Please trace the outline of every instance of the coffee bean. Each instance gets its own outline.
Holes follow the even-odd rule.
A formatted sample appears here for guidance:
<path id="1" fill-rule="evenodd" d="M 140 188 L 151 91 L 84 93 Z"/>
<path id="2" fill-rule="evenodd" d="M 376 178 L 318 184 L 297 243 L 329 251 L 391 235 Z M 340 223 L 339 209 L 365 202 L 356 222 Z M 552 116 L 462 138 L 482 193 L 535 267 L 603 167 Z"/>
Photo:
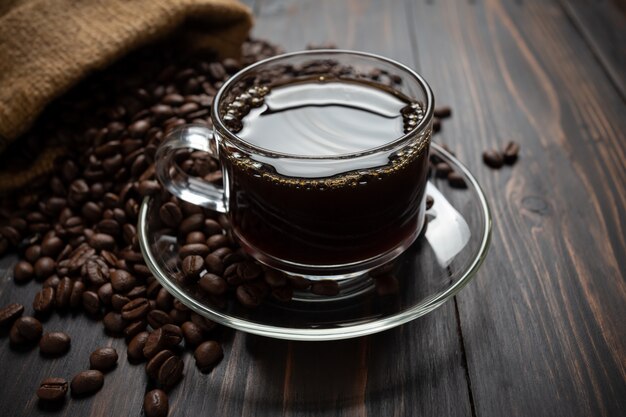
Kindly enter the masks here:
<path id="1" fill-rule="evenodd" d="M 34 265 L 34 272 L 37 278 L 42 279 L 49 277 L 53 273 L 56 268 L 56 264 L 54 260 L 47 256 L 45 256 L 38 259 Z"/>
<path id="2" fill-rule="evenodd" d="M 198 345 L 202 342 L 203 338 L 203 333 L 201 328 L 197 325 L 191 321 L 187 321 L 181 325 L 181 329 L 185 340 L 185 345 L 188 347 L 193 347 Z"/>
<path id="3" fill-rule="evenodd" d="M 123 319 L 129 321 L 133 321 L 144 318 L 148 314 L 150 307 L 148 300 L 140 297 L 133 300 L 127 303 L 122 309 L 121 315 Z"/>
<path id="4" fill-rule="evenodd" d="M 200 231 L 195 231 L 188 234 L 187 235 L 185 239 L 185 243 L 188 244 L 195 244 L 199 243 L 204 244 L 206 240 L 206 237 L 204 233 Z"/>
<path id="5" fill-rule="evenodd" d="M 177 356 L 172 356 L 164 361 L 159 370 L 156 378 L 158 382 L 163 388 L 168 389 L 172 387 L 178 383 L 182 377 L 183 373 L 184 364 L 182 360 Z"/>
<path id="6" fill-rule="evenodd" d="M 432 129 L 434 133 L 436 133 L 440 131 L 442 126 L 440 120 L 436 118 L 433 119 Z"/>
<path id="7" fill-rule="evenodd" d="M 236 290 L 236 295 L 237 299 L 240 303 L 246 307 L 251 308 L 257 307 L 261 304 L 262 300 L 262 294 L 252 285 L 245 285 L 239 285 Z"/>
<path id="8" fill-rule="evenodd" d="M 447 178 L 448 176 L 452 171 L 452 169 L 448 163 L 444 162 L 440 162 L 435 165 L 435 173 L 438 178 Z"/>
<path id="9" fill-rule="evenodd" d="M 14 279 L 16 283 L 23 283 L 27 282 L 34 277 L 35 273 L 33 266 L 29 263 L 25 261 L 18 261 L 14 267 Z"/>
<path id="10" fill-rule="evenodd" d="M 432 196 L 428 195 L 426 197 L 426 207 L 425 205 L 426 210 L 428 210 L 433 207 L 434 201 L 434 200 Z"/>
<path id="11" fill-rule="evenodd" d="M 185 276 L 188 280 L 197 280 L 201 271 L 203 270 L 204 266 L 204 261 L 202 257 L 197 255 L 191 255 L 185 257 L 182 262 L 182 271 Z"/>
<path id="12" fill-rule="evenodd" d="M 168 314 L 164 311 L 160 310 L 153 310 L 148 313 L 147 320 L 150 325 L 153 329 L 157 329 L 161 327 L 166 324 L 172 324 L 172 320 Z"/>
<path id="13" fill-rule="evenodd" d="M 173 299 L 171 295 L 169 294 L 165 288 L 161 288 L 158 293 L 155 301 L 158 308 L 164 311 L 169 311 L 172 307 Z"/>
<path id="14" fill-rule="evenodd" d="M 59 237 L 55 236 L 51 236 L 46 238 L 42 241 L 41 248 L 41 253 L 43 256 L 56 257 L 63 249 L 65 245 L 63 241 Z"/>
<path id="15" fill-rule="evenodd" d="M 167 202 L 161 207 L 159 211 L 159 216 L 161 220 L 166 226 L 171 227 L 177 227 L 182 220 L 182 213 L 179 207 L 175 204 L 171 202 Z"/>
<path id="16" fill-rule="evenodd" d="M 196 255 L 202 257 L 206 256 L 210 253 L 210 249 L 207 245 L 199 243 L 195 243 L 193 244 L 187 244 L 181 247 L 179 251 L 179 255 L 181 259 L 183 259 L 189 256 Z"/>
<path id="17" fill-rule="evenodd" d="M 505 147 L 503 153 L 504 163 L 510 165 L 516 162 L 518 158 L 520 150 L 520 144 L 514 141 L 509 141 Z"/>
<path id="18" fill-rule="evenodd" d="M 94 315 L 98 314 L 100 311 L 100 300 L 97 293 L 90 291 L 85 291 L 82 296 L 82 303 L 83 307 L 89 314 Z"/>
<path id="19" fill-rule="evenodd" d="M 110 347 L 104 347 L 98 349 L 91 353 L 89 360 L 91 369 L 94 369 L 104 373 L 109 371 L 115 367 L 118 360 L 118 356 L 117 352 L 114 348 Z"/>
<path id="20" fill-rule="evenodd" d="M 157 181 L 151 180 L 144 180 L 139 183 L 137 187 L 138 191 L 141 196 L 145 196 L 158 194 L 161 190 L 161 186 Z"/>
<path id="21" fill-rule="evenodd" d="M 294 276 L 288 275 L 287 278 L 291 286 L 295 289 L 300 290 L 305 290 L 312 286 L 312 281 L 303 277 L 299 276 Z"/>
<path id="22" fill-rule="evenodd" d="M 211 251 L 215 251 L 219 248 L 229 246 L 230 244 L 228 237 L 226 235 L 217 234 L 210 236 L 207 240 L 207 244 Z"/>
<path id="23" fill-rule="evenodd" d="M 271 288 L 271 296 L 275 299 L 281 302 L 288 302 L 292 300 L 293 296 L 293 288 L 289 286 L 285 286 L 281 287 Z"/>
<path id="24" fill-rule="evenodd" d="M 68 390 L 68 384 L 66 380 L 62 378 L 46 378 L 41 382 L 36 394 L 39 399 L 45 401 L 51 401 L 49 402 L 59 401 L 65 398 L 65 396 Z"/>
<path id="25" fill-rule="evenodd" d="M 208 273 L 202 276 L 198 282 L 200 288 L 210 294 L 216 295 L 220 295 L 225 293 L 228 289 L 228 285 L 225 280 L 221 277 L 212 273 Z"/>
<path id="26" fill-rule="evenodd" d="M 179 230 L 182 235 L 186 235 L 194 231 L 198 231 L 203 229 L 205 221 L 203 213 L 198 213 L 190 216 L 186 218 L 180 223 Z"/>
<path id="27" fill-rule="evenodd" d="M 97 293 L 100 300 L 103 305 L 107 306 L 111 304 L 111 300 L 113 293 L 113 288 L 111 283 L 109 282 L 108 282 L 98 288 Z"/>
<path id="28" fill-rule="evenodd" d="M 216 328 L 217 324 L 211 320 L 196 313 L 192 313 L 190 316 L 190 320 L 201 329 L 203 333 L 208 333 Z"/>
<path id="29" fill-rule="evenodd" d="M 88 260 L 85 264 L 83 276 L 89 280 L 91 284 L 98 287 L 104 284 L 108 281 L 109 272 L 109 268 L 105 262 L 100 258 L 93 258 Z"/>
<path id="30" fill-rule="evenodd" d="M 452 113 L 452 111 L 451 107 L 447 106 L 443 106 L 441 107 L 435 108 L 434 113 L 434 117 L 435 117 L 440 119 L 450 117 Z"/>
<path id="31" fill-rule="evenodd" d="M 41 246 L 39 245 L 32 245 L 28 247 L 24 253 L 24 259 L 31 264 L 37 261 L 41 255 Z"/>
<path id="32" fill-rule="evenodd" d="M 107 234 L 101 233 L 96 233 L 89 239 L 89 243 L 94 249 L 99 250 L 113 250 L 115 246 L 115 241 L 113 237 Z"/>
<path id="33" fill-rule="evenodd" d="M 142 120 L 138 120 L 133 123 L 128 127 L 128 131 L 132 137 L 140 137 L 144 135 L 148 130 L 150 128 L 150 124 L 147 120 L 143 119 Z"/>
<path id="34" fill-rule="evenodd" d="M 111 307 L 112 307 L 114 311 L 119 312 L 121 313 L 124 306 L 130 302 L 132 300 L 130 298 L 124 295 L 118 294 L 113 294 L 111 298 Z"/>
<path id="35" fill-rule="evenodd" d="M 134 336 L 129 343 L 127 349 L 127 354 L 130 359 L 136 360 L 140 360 L 144 359 L 143 350 L 148 337 L 150 333 L 143 331 Z"/>
<path id="36" fill-rule="evenodd" d="M 73 378 L 70 384 L 72 394 L 77 396 L 90 395 L 98 391 L 102 388 L 104 381 L 104 375 L 99 370 L 87 370 L 79 373 Z"/>
<path id="37" fill-rule="evenodd" d="M 179 344 L 182 339 L 182 332 L 178 326 L 171 324 L 166 324 L 156 330 L 149 335 L 143 350 L 145 358 L 150 358 L 163 349 L 172 348 Z"/>
<path id="38" fill-rule="evenodd" d="M 134 336 L 146 330 L 147 325 L 147 321 L 145 319 L 141 319 L 132 322 L 125 327 L 123 331 L 124 336 L 128 340 L 132 339 Z"/>
<path id="39" fill-rule="evenodd" d="M 228 247 L 223 247 L 215 249 L 210 253 L 214 255 L 219 258 L 223 261 L 227 256 L 233 253 L 232 249 Z"/>
<path id="40" fill-rule="evenodd" d="M 212 369 L 223 357 L 223 351 L 221 345 L 215 341 L 206 341 L 197 347 L 194 352 L 194 357 L 196 362 L 196 366 L 203 372 L 206 372 Z"/>
<path id="41" fill-rule="evenodd" d="M 222 227 L 218 222 L 213 219 L 207 218 L 209 219 L 205 219 L 204 224 L 204 229 L 203 229 L 207 236 L 209 236 L 217 234 L 222 234 L 223 230 Z"/>
<path id="42" fill-rule="evenodd" d="M 111 285 L 115 291 L 122 293 L 128 292 L 130 290 L 134 287 L 136 283 L 136 279 L 130 274 L 126 271 L 118 269 L 119 270 L 112 271 L 110 274 Z"/>
<path id="43" fill-rule="evenodd" d="M 159 389 L 155 389 L 150 391 L 145 395 L 144 400 L 144 410 L 146 417 L 166 417 L 169 410 L 169 406 L 167 394 L 163 391 Z"/>
<path id="44" fill-rule="evenodd" d="M 56 308 L 62 310 L 66 309 L 69 305 L 73 285 L 70 277 L 64 277 L 59 283 L 56 290 L 55 299 L 55 304 Z"/>
<path id="45" fill-rule="evenodd" d="M 487 150 L 483 152 L 482 157 L 485 164 L 492 168 L 498 169 L 503 166 L 504 162 L 503 156 L 499 152 L 495 150 Z"/>
<path id="46" fill-rule="evenodd" d="M 70 336 L 65 333 L 61 332 L 50 332 L 48 333 L 44 333 L 39 342 L 40 352 L 45 355 L 52 356 L 59 356 L 64 354 L 70 349 L 71 341 Z"/>
<path id="47" fill-rule="evenodd" d="M 2 308 L 0 311 L 0 327 L 5 328 L 12 325 L 14 321 L 18 319 L 22 315 L 24 310 L 24 305 L 17 303 L 10 303 Z"/>
<path id="48" fill-rule="evenodd" d="M 122 333 L 128 323 L 122 318 L 121 314 L 114 312 L 109 312 L 104 316 L 103 321 L 104 326 L 106 330 L 110 333 L 114 335 L 118 335 Z"/>
<path id="49" fill-rule="evenodd" d="M 451 172 L 447 177 L 449 185 L 454 188 L 460 189 L 464 189 L 468 187 L 463 177 L 459 174 L 455 172 Z"/>
<path id="50" fill-rule="evenodd" d="M 311 292 L 314 294 L 324 296 L 334 296 L 338 295 L 340 290 L 339 286 L 337 282 L 332 280 L 322 280 L 318 281 L 314 281 L 311 286 Z"/>
<path id="51" fill-rule="evenodd" d="M 10 333 L 11 342 L 15 344 L 32 343 L 39 341 L 43 332 L 43 328 L 39 320 L 33 317 L 25 316 L 16 319 L 11 329 L 11 335 Z"/>
<path id="52" fill-rule="evenodd" d="M 145 367 L 146 373 L 149 377 L 156 380 L 158 377 L 158 373 L 161 367 L 165 361 L 174 356 L 173 352 L 169 350 L 164 349 L 155 354 L 151 359 L 147 362 Z"/>
<path id="53" fill-rule="evenodd" d="M 262 268 L 256 263 L 251 261 L 246 261 L 238 264 L 237 269 L 237 274 L 245 281 L 250 281 L 260 277 L 263 272 Z"/>
<path id="54" fill-rule="evenodd" d="M 81 179 L 77 179 L 71 183 L 68 192 L 68 203 L 73 206 L 77 206 L 85 201 L 89 197 L 90 189 L 88 185 L 85 180 Z"/>
<path id="55" fill-rule="evenodd" d="M 55 296 L 55 292 L 54 288 L 50 287 L 42 288 L 35 296 L 33 302 L 33 308 L 35 312 L 42 314 L 48 314 L 53 310 L 54 306 Z"/>

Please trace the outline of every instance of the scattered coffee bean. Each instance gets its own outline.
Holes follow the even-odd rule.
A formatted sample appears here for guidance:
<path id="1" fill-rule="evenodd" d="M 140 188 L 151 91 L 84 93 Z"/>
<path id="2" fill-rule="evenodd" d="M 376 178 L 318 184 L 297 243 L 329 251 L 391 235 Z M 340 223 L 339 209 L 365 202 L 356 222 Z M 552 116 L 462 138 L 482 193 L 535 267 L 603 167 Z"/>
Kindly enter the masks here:
<path id="1" fill-rule="evenodd" d="M 146 330 L 135 335 L 131 340 L 128 345 L 127 350 L 127 354 L 130 359 L 138 361 L 144 359 L 143 350 L 149 334 Z"/>
<path id="2" fill-rule="evenodd" d="M 156 354 L 147 362 L 145 367 L 146 373 L 149 377 L 155 380 L 157 379 L 159 370 L 165 361 L 170 358 L 174 356 L 174 353 L 169 350 L 165 349 L 160 351 Z"/>
<path id="3" fill-rule="evenodd" d="M 184 364 L 180 357 L 176 356 L 172 356 L 164 361 L 159 370 L 157 376 L 157 381 L 163 388 L 168 389 L 172 387 L 178 383 L 182 377 L 183 373 Z"/>
<path id="4" fill-rule="evenodd" d="M 14 278 L 15 282 L 19 283 L 23 283 L 27 282 L 34 277 L 35 273 L 33 266 L 29 263 L 25 261 L 19 261 L 14 267 Z"/>
<path id="5" fill-rule="evenodd" d="M 59 283 L 56 290 L 55 297 L 55 304 L 56 308 L 62 310 L 66 309 L 69 305 L 73 284 L 69 277 L 64 277 Z"/>
<path id="6" fill-rule="evenodd" d="M 166 417 L 168 413 L 169 409 L 168 399 L 167 394 L 163 391 L 159 389 L 155 389 L 150 391 L 145 395 L 144 400 L 144 410 L 146 417 Z"/>
<path id="7" fill-rule="evenodd" d="M 5 328 L 11 326 L 14 322 L 16 320 L 23 314 L 24 308 L 23 304 L 15 303 L 10 303 L 2 308 L 0 311 L 0 328 Z"/>
<path id="8" fill-rule="evenodd" d="M 33 302 L 33 308 L 36 313 L 43 314 L 47 314 L 51 312 L 54 307 L 55 293 L 54 288 L 50 287 L 42 288 L 35 296 Z"/>
<path id="9" fill-rule="evenodd" d="M 517 161 L 520 150 L 520 144 L 514 141 L 509 141 L 505 147 L 503 153 L 504 163 L 511 165 Z"/>
<path id="10" fill-rule="evenodd" d="M 148 300 L 146 298 L 140 297 L 128 302 L 122 309 L 121 313 L 122 319 L 129 321 L 133 321 L 144 318 L 148 314 L 150 307 Z"/>
<path id="11" fill-rule="evenodd" d="M 91 353 L 89 360 L 91 369 L 94 369 L 104 373 L 109 371 L 115 367 L 118 360 L 118 356 L 117 352 L 114 348 L 110 347 L 104 347 L 98 349 Z"/>
<path id="12" fill-rule="evenodd" d="M 497 169 L 502 167 L 504 163 L 503 157 L 498 151 L 494 150 L 487 150 L 483 152 L 482 157 L 485 164 L 492 168 Z"/>
<path id="13" fill-rule="evenodd" d="M 40 352 L 45 355 L 52 356 L 59 356 L 64 354 L 70 349 L 71 341 L 70 336 L 65 333 L 61 332 L 51 332 L 49 333 L 44 333 L 39 342 Z"/>
<path id="14" fill-rule="evenodd" d="M 27 316 L 17 318 L 13 324 L 10 334 L 11 343 L 17 344 L 32 343 L 38 342 L 41 337 L 43 332 L 43 328 L 39 320 L 33 317 Z"/>
<path id="15" fill-rule="evenodd" d="M 187 321 L 181 325 L 181 329 L 185 340 L 185 345 L 189 347 L 193 347 L 198 345 L 202 342 L 203 338 L 203 332 L 201 328 L 197 325 L 191 321 Z"/>
<path id="16" fill-rule="evenodd" d="M 79 373 L 73 378 L 70 384 L 72 394 L 78 396 L 84 396 L 93 394 L 101 389 L 104 383 L 104 375 L 99 370 L 87 370 Z"/>
<path id="17" fill-rule="evenodd" d="M 426 210 L 428 210 L 433 207 L 434 201 L 434 200 L 432 196 L 428 195 L 426 197 L 426 207 L 425 205 Z"/>
<path id="18" fill-rule="evenodd" d="M 161 220 L 166 226 L 171 227 L 177 227 L 182 220 L 183 215 L 179 207 L 175 204 L 171 202 L 167 202 L 161 207 L 159 211 L 159 215 Z"/>
<path id="19" fill-rule="evenodd" d="M 439 119 L 450 117 L 452 113 L 452 111 L 451 107 L 447 106 L 443 106 L 441 107 L 435 108 L 434 113 L 434 117 L 435 117 Z"/>
<path id="20" fill-rule="evenodd" d="M 215 341 L 206 341 L 197 347 L 194 352 L 194 357 L 196 362 L 196 366 L 202 371 L 205 372 L 210 370 L 222 359 L 223 355 L 223 351 L 221 345 Z"/>
<path id="21" fill-rule="evenodd" d="M 111 284 L 114 290 L 121 293 L 125 293 L 131 290 L 136 284 L 136 280 L 131 274 L 124 270 L 118 269 L 110 273 Z"/>
<path id="22" fill-rule="evenodd" d="M 452 169 L 448 163 L 444 162 L 440 162 L 435 165 L 435 175 L 439 178 L 447 178 L 448 176 L 452 171 Z"/>
<path id="23" fill-rule="evenodd" d="M 41 382 L 36 394 L 40 400 L 53 402 L 58 401 L 64 399 L 68 390 L 68 384 L 66 380 L 62 378 L 46 378 Z"/>
<path id="24" fill-rule="evenodd" d="M 108 313 L 103 317 L 103 323 L 106 330 L 110 333 L 114 335 L 118 335 L 122 333 L 128 323 L 122 318 L 121 314 L 112 311 Z"/>
<path id="25" fill-rule="evenodd" d="M 467 188 L 467 185 L 463 177 L 459 174 L 455 172 L 451 172 L 447 177 L 449 185 L 454 188 L 462 189 Z"/>
<path id="26" fill-rule="evenodd" d="M 166 312 L 161 310 L 154 309 L 148 313 L 147 320 L 150 325 L 153 329 L 157 329 L 161 327 L 166 324 L 172 324 L 172 320 Z"/>

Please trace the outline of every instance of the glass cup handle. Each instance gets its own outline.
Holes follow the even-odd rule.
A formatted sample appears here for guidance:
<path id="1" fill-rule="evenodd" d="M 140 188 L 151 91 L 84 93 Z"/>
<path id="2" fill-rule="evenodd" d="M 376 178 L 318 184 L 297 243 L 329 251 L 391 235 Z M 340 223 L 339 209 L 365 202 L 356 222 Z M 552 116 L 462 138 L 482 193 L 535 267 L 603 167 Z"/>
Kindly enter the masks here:
<path id="1" fill-rule="evenodd" d="M 190 149 L 206 152 L 213 158 L 218 159 L 217 152 L 217 145 L 212 131 L 201 125 L 185 125 L 171 132 L 157 150 L 155 159 L 156 163 L 156 176 L 164 187 L 175 196 L 190 203 L 204 207 L 220 213 L 227 213 L 224 189 L 203 179 L 191 176 L 184 172 L 175 159 L 177 152 L 182 149 Z"/>

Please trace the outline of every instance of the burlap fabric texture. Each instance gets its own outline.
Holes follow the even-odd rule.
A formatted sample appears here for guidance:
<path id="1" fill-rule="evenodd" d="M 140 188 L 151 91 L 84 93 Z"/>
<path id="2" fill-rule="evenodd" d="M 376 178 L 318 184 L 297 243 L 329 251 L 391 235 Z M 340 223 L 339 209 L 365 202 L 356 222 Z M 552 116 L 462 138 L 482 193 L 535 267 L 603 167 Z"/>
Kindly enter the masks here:
<path id="1" fill-rule="evenodd" d="M 214 50 L 222 57 L 237 57 L 252 25 L 252 17 L 248 8 L 234 0 L 3 0 L 0 4 L 0 152 L 29 129 L 45 106 L 92 72 L 105 68 L 132 50 L 169 36 L 176 36 L 186 48 L 194 49 L 205 48 Z M 22 186 L 32 179 L 49 171 L 55 158 L 64 152 L 62 148 L 46 148 L 30 166 L 18 172 L 7 172 L 0 166 L 0 193 Z"/>

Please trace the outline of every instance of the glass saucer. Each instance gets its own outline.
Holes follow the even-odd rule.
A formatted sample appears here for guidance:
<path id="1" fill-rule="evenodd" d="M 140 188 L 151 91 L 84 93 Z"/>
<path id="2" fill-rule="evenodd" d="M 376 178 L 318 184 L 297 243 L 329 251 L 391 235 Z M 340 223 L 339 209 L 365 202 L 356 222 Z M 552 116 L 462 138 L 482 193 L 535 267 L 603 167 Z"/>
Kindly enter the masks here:
<path id="1" fill-rule="evenodd" d="M 428 224 L 414 243 L 394 261 L 389 271 L 381 277 L 366 275 L 341 282 L 339 296 L 316 296 L 308 292 L 296 292 L 290 302 L 279 302 L 268 297 L 258 308 L 250 309 L 241 305 L 231 296 L 226 303 L 216 304 L 194 288 L 181 283 L 175 277 L 181 275 L 176 236 L 161 227 L 158 212 L 160 204 L 157 198 L 145 197 L 140 208 L 138 231 L 140 247 L 147 265 L 159 282 L 175 297 L 192 310 L 216 322 L 242 331 L 264 336 L 292 340 L 336 340 L 376 333 L 402 324 L 431 312 L 458 293 L 475 275 L 486 256 L 491 234 L 491 218 L 489 208 L 482 190 L 474 177 L 458 160 L 433 142 L 430 152 L 449 164 L 465 181 L 467 189 L 452 188 L 445 179 L 431 178 L 426 192 L 434 198 L 434 204 L 427 212 Z"/>

